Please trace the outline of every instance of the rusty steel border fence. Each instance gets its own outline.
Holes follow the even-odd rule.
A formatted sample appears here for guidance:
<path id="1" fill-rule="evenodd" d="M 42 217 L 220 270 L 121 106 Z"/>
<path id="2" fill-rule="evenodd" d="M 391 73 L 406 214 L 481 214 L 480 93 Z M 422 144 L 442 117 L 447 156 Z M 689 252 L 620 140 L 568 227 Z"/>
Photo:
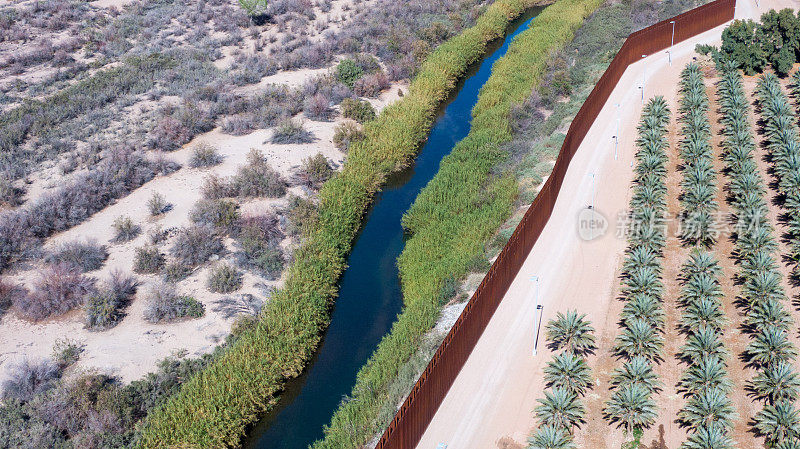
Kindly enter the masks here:
<path id="1" fill-rule="evenodd" d="M 599 80 L 572 121 L 551 174 L 457 320 L 424 370 L 378 442 L 375 449 L 412 449 L 416 446 L 495 311 L 538 238 L 551 215 L 570 161 L 627 67 L 645 56 L 671 47 L 674 20 L 674 42 L 678 43 L 730 21 L 734 18 L 735 0 L 717 0 L 630 34 L 609 66 Z"/>

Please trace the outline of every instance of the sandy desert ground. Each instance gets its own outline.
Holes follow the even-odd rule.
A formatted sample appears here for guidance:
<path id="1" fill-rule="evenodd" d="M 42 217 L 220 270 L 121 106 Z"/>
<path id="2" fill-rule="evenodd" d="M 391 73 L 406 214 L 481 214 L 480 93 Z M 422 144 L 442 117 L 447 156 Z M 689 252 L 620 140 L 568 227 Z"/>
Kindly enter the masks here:
<path id="1" fill-rule="evenodd" d="M 291 178 L 304 159 L 321 152 L 334 169 L 341 167 L 346 155 L 333 144 L 334 128 L 344 120 L 338 113 L 332 120 L 318 121 L 308 119 L 301 113 L 293 119 L 299 121 L 315 136 L 311 144 L 270 144 L 273 129 L 262 129 L 242 135 L 227 134 L 219 127 L 196 136 L 177 150 L 162 155 L 167 159 L 181 164 L 183 168 L 166 176 L 158 176 L 78 225 L 46 239 L 43 246 L 45 251 L 65 242 L 90 239 L 107 247 L 109 255 L 103 268 L 85 274 L 102 282 L 115 270 L 130 273 L 136 249 L 147 243 L 150 231 L 178 229 L 190 223 L 189 213 L 193 205 L 202 198 L 201 188 L 208 176 L 230 177 L 245 163 L 248 152 L 255 148 L 265 155 L 270 165 L 286 179 Z M 8 369 L 22 360 L 50 357 L 56 342 L 65 338 L 85 348 L 76 367 L 118 376 L 125 383 L 154 370 L 158 361 L 175 354 L 195 356 L 211 352 L 229 333 L 235 317 L 226 317 L 213 309 L 216 301 L 228 295 L 209 292 L 205 284 L 212 262 L 195 269 L 190 276 L 176 284 L 180 293 L 193 296 L 204 304 L 206 312 L 202 318 L 163 324 L 152 324 L 143 319 L 144 302 L 141 298 L 160 275 L 135 275 L 141 286 L 121 322 L 110 330 L 90 331 L 84 327 L 83 310 L 74 310 L 64 315 L 34 323 L 27 320 L 12 309 L 0 318 L 0 379 L 4 379 Z M 57 161 L 44 164 L 28 176 L 24 201 L 30 202 L 60 187 L 87 169 L 80 169 L 67 175 L 59 172 Z M 243 95 L 255 94 L 272 84 L 298 89 L 312 78 L 331 72 L 331 67 L 282 71 L 263 77 L 260 82 L 237 87 L 235 93 Z M 188 163 L 194 148 L 202 143 L 213 145 L 223 158 L 222 164 L 209 168 L 191 168 Z M 281 280 L 267 280 L 256 274 L 244 271 L 243 286 L 235 294 L 251 294 L 265 298 L 270 288 L 280 286 Z M 139 237 L 124 243 L 113 243 L 114 232 L 112 225 L 116 218 L 125 215 L 141 226 Z M 287 197 L 276 199 L 241 200 L 241 211 L 244 215 L 287 208 Z M 352 0 L 337 0 L 327 13 L 321 13 L 317 20 L 328 23 L 331 30 L 339 29 L 352 5 Z M 395 82 L 376 98 L 365 99 L 378 111 L 397 99 L 407 87 L 407 82 Z M 35 279 L 39 266 L 35 263 L 13 269 L 4 279 L 29 287 Z M 160 193 L 172 207 L 159 217 L 150 217 L 146 201 L 155 193 Z M 101 0 L 90 4 L 94 7 L 109 10 L 125 7 L 127 0 Z M 238 52 L 239 44 L 223 49 L 223 57 L 214 63 L 221 69 L 231 64 L 231 48 Z M 28 83 L 45 78 L 48 74 L 32 70 L 21 75 Z M 141 98 L 131 109 L 151 110 L 158 105 Z M 289 193 L 314 196 L 314 192 L 302 187 L 289 187 Z M 287 236 L 280 244 L 289 254 L 296 240 Z M 0 60 L 16 49 L 6 44 L 0 44 Z M 233 240 L 228 238 L 225 243 L 229 251 L 221 260 L 232 260 Z M 2 2 L 0 7 L 9 5 L 22 6 L 31 2 Z M 243 36 L 245 48 L 253 45 L 251 36 Z M 312 39 L 321 39 L 321 33 L 312 33 Z M 180 99 L 165 97 L 161 101 L 175 101 Z M 1 75 L 0 83 L 9 79 Z"/>

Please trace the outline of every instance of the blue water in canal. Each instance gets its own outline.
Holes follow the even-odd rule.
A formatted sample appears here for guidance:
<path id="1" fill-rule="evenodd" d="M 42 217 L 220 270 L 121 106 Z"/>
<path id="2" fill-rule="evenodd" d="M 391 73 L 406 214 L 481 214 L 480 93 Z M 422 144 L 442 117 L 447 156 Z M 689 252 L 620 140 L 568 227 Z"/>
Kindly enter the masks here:
<path id="1" fill-rule="evenodd" d="M 402 298 L 396 261 L 404 246 L 404 235 L 400 218 L 408 210 L 420 191 L 436 174 L 442 158 L 451 152 L 455 144 L 466 136 L 470 130 L 471 111 L 477 100 L 479 91 L 490 76 L 492 64 L 506 53 L 509 43 L 528 26 L 540 9 L 535 9 L 509 26 L 505 39 L 494 42 L 487 51 L 487 56 L 473 67 L 440 111 L 429 137 L 412 167 L 392 178 L 382 192 L 378 194 L 348 259 L 348 266 L 341 280 L 340 294 L 335 304 L 331 322 L 317 355 L 303 375 L 289 382 L 277 406 L 252 429 L 244 447 L 248 449 L 303 449 L 323 436 L 323 425 L 328 424 L 341 399 L 352 391 L 357 372 L 366 362 L 401 311 Z"/>

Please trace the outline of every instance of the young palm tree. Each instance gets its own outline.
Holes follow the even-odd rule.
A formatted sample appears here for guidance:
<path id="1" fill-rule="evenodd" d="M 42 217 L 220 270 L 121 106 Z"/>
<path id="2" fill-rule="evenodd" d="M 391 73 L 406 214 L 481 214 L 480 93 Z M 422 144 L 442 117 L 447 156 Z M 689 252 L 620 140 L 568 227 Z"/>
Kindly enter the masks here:
<path id="1" fill-rule="evenodd" d="M 768 328 L 761 332 L 755 334 L 754 338 L 747 347 L 746 352 L 749 356 L 753 364 L 764 367 L 780 362 L 786 362 L 794 360 L 797 355 L 797 351 L 793 344 L 788 340 L 786 332 L 779 328 Z"/>
<path id="2" fill-rule="evenodd" d="M 635 429 L 641 429 L 650 427 L 655 421 L 657 414 L 657 409 L 649 391 L 644 387 L 638 384 L 630 384 L 615 390 L 611 397 L 607 403 L 604 411 L 605 417 L 609 422 L 625 429 L 626 431 L 631 432 Z"/>
<path id="3" fill-rule="evenodd" d="M 714 298 L 700 298 L 692 301 L 685 309 L 681 317 L 681 326 L 686 332 L 696 333 L 700 326 L 704 326 L 719 330 L 725 326 L 726 320 L 719 300 Z"/>
<path id="4" fill-rule="evenodd" d="M 551 346 L 556 350 L 565 349 L 577 354 L 582 354 L 590 352 L 596 348 L 595 344 L 594 329 L 585 319 L 585 314 L 578 315 L 575 310 L 565 312 L 567 314 L 558 313 L 556 319 L 550 321 L 546 327 L 547 339 L 551 342 Z"/>
<path id="5" fill-rule="evenodd" d="M 620 314 L 620 319 L 624 322 L 637 318 L 643 319 L 655 328 L 663 328 L 664 322 L 664 312 L 658 299 L 651 295 L 643 293 L 639 293 L 628 299 L 624 306 Z"/>
<path id="6" fill-rule="evenodd" d="M 694 363 L 685 371 L 680 380 L 679 385 L 679 391 L 685 392 L 691 394 L 695 394 L 707 389 L 720 389 L 729 392 L 732 384 L 727 375 L 727 367 L 719 356 L 702 357 L 698 363 Z"/>
<path id="7" fill-rule="evenodd" d="M 750 386 L 759 399 L 766 400 L 770 404 L 785 400 L 793 402 L 797 399 L 798 393 L 798 388 L 800 388 L 800 379 L 791 364 L 785 361 L 781 361 L 768 366 L 757 374 L 752 380 Z"/>
<path id="8" fill-rule="evenodd" d="M 707 426 L 716 423 L 729 427 L 735 416 L 735 412 L 730 400 L 727 398 L 727 392 L 719 388 L 701 390 L 696 394 L 690 397 L 686 404 L 678 413 L 679 419 L 687 426 L 691 428 L 696 429 L 701 426 Z"/>
<path id="9" fill-rule="evenodd" d="M 529 449 L 575 449 L 575 445 L 570 434 L 561 427 L 552 425 L 539 426 L 533 437 L 529 438 Z"/>
<path id="10" fill-rule="evenodd" d="M 545 381 L 548 388 L 563 388 L 581 397 L 592 384 L 591 370 L 588 366 L 583 358 L 568 351 L 556 354 L 544 369 Z"/>
<path id="11" fill-rule="evenodd" d="M 622 367 L 615 370 L 611 382 L 613 387 L 620 388 L 633 384 L 637 384 L 644 387 L 650 392 L 659 390 L 662 384 L 653 370 L 651 362 L 646 358 L 639 356 L 635 356 L 629 361 L 624 363 Z"/>
<path id="12" fill-rule="evenodd" d="M 713 356 L 722 357 L 726 355 L 723 343 L 720 338 L 717 329 L 706 326 L 699 326 L 697 331 L 688 337 L 685 344 L 681 349 L 681 355 L 689 360 L 693 363 L 697 363 L 704 358 Z"/>
<path id="13" fill-rule="evenodd" d="M 792 319 L 780 301 L 768 300 L 756 303 L 746 317 L 746 323 L 749 328 L 756 332 L 761 333 L 768 329 L 774 329 L 788 332 L 792 324 Z"/>
<path id="14" fill-rule="evenodd" d="M 569 390 L 564 388 L 557 387 L 550 390 L 545 390 L 543 399 L 539 399 L 540 405 L 535 408 L 535 413 L 541 425 L 548 425 L 559 426 L 570 431 L 572 427 L 584 422 L 583 417 L 585 413 L 585 409 L 575 394 Z"/>
<path id="15" fill-rule="evenodd" d="M 732 449 L 735 447 L 732 440 L 728 435 L 728 431 L 723 425 L 713 424 L 707 425 L 700 425 L 690 434 L 687 440 L 681 447 L 681 449 Z"/>
<path id="16" fill-rule="evenodd" d="M 627 322 L 625 327 L 622 332 L 617 338 L 615 346 L 615 350 L 618 354 L 623 355 L 630 359 L 636 356 L 641 356 L 650 360 L 656 359 L 659 355 L 663 346 L 663 338 L 653 326 L 643 319 L 636 318 Z"/>
<path id="17" fill-rule="evenodd" d="M 797 439 L 800 435 L 800 425 L 798 422 L 800 416 L 791 401 L 780 401 L 773 405 L 768 405 L 755 416 L 755 427 L 760 434 L 764 436 L 769 445 L 773 445 L 787 439 Z"/>

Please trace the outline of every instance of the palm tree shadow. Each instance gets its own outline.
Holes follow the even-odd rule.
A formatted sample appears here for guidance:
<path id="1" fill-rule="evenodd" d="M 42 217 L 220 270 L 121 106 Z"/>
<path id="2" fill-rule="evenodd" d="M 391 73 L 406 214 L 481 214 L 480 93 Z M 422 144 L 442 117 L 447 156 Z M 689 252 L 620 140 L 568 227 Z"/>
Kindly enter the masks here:
<path id="1" fill-rule="evenodd" d="M 649 446 L 642 444 L 645 449 L 668 449 L 666 444 L 665 437 L 665 431 L 664 426 L 662 423 L 659 427 L 659 435 L 658 440 L 653 440 Z"/>

